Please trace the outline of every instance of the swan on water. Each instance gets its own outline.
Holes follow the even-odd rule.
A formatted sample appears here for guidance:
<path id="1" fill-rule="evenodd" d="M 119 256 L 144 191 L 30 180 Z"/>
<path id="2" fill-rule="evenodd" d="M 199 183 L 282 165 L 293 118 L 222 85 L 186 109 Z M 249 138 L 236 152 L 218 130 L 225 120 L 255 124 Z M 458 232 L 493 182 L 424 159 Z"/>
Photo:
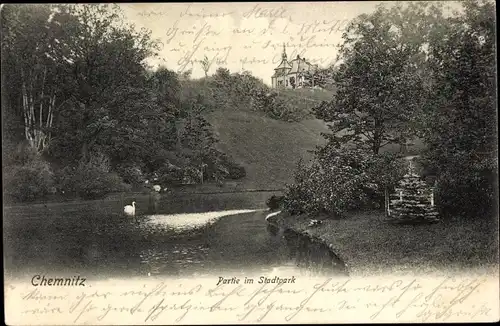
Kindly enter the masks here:
<path id="1" fill-rule="evenodd" d="M 133 200 L 132 205 L 128 205 L 124 207 L 124 213 L 129 216 L 135 216 L 135 200 L 134 202 Z"/>

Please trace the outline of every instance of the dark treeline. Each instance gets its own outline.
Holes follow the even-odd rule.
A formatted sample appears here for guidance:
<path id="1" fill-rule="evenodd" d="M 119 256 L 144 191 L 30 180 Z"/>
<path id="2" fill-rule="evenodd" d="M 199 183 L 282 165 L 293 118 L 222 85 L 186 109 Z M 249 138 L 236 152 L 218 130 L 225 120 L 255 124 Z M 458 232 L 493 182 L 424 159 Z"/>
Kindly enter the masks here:
<path id="1" fill-rule="evenodd" d="M 313 105 L 305 105 L 294 98 L 279 98 L 278 94 L 248 72 L 230 73 L 226 68 L 219 68 L 214 75 L 196 80 L 190 78 L 190 71 L 178 74 L 164 67 L 154 69 L 147 65 L 147 59 L 156 57 L 160 48 L 158 41 L 151 38 L 150 30 L 138 30 L 132 25 L 127 25 L 118 5 L 89 4 L 85 5 L 7 5 L 2 8 L 2 104 L 5 181 L 7 198 L 19 201 L 35 200 L 56 192 L 88 198 L 100 198 L 111 192 L 144 189 L 145 181 L 167 187 L 188 183 L 214 182 L 220 185 L 226 179 L 237 179 L 245 176 L 245 169 L 232 160 L 230 154 L 218 150 L 218 140 L 206 116 L 213 110 L 257 110 L 271 118 L 287 121 L 298 121 L 308 116 Z"/>
<path id="2" fill-rule="evenodd" d="M 144 63 L 147 58 L 156 56 L 159 46 L 146 30 L 137 31 L 133 26 L 125 24 L 118 6 L 90 4 L 86 5 L 7 5 L 2 8 L 2 100 L 5 191 L 9 198 L 22 201 L 37 199 L 56 191 L 80 195 L 85 198 L 99 198 L 110 192 L 128 190 L 149 180 L 164 187 L 183 183 L 220 182 L 227 178 L 238 178 L 244 176 L 244 170 L 216 148 L 217 140 L 204 115 L 210 108 L 199 91 L 192 95 L 183 81 L 183 77 L 165 68 L 153 70 Z"/>

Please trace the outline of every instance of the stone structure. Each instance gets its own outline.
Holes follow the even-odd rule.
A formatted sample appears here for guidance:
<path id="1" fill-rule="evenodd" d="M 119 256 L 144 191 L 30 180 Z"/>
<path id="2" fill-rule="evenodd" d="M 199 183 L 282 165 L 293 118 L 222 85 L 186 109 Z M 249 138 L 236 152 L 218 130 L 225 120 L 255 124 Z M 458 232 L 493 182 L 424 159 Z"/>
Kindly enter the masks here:
<path id="1" fill-rule="evenodd" d="M 427 185 L 415 171 L 410 157 L 408 173 L 399 181 L 398 187 L 395 188 L 395 192 L 390 197 L 389 204 L 387 208 L 387 214 L 390 222 L 397 223 L 431 223 L 439 221 L 438 214 L 435 208 L 434 201 L 434 196 L 433 189 Z"/>
<path id="2" fill-rule="evenodd" d="M 300 58 L 299 54 L 295 59 L 288 62 L 285 45 L 284 43 L 281 63 L 275 68 L 275 72 L 272 77 L 272 87 L 275 88 L 291 88 L 290 89 L 306 87 L 313 87 L 313 81 L 308 81 L 305 72 L 313 72 L 318 69 L 318 65 L 314 65 L 310 63 L 304 58 Z"/>

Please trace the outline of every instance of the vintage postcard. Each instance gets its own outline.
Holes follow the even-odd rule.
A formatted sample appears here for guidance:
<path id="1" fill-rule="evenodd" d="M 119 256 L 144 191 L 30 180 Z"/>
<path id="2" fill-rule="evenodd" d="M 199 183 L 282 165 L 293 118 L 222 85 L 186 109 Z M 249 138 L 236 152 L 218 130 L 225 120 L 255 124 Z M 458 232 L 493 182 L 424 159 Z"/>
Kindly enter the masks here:
<path id="1" fill-rule="evenodd" d="M 5 323 L 9 325 L 147 325 L 351 323 L 491 322 L 499 320 L 498 144 L 496 70 L 496 3 L 488 0 L 471 0 L 451 2 L 275 2 L 76 4 L 1 4 L 1 79 Z"/>

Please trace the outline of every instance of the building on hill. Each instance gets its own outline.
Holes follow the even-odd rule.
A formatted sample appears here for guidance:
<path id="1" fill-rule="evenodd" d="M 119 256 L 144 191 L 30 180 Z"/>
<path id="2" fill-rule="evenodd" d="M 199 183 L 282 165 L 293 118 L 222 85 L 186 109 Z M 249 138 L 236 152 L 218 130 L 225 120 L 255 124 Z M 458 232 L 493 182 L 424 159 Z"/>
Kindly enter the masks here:
<path id="1" fill-rule="evenodd" d="M 312 73 L 318 69 L 318 65 L 313 65 L 304 58 L 300 58 L 299 54 L 295 59 L 288 61 L 285 45 L 284 43 L 281 63 L 274 69 L 275 71 L 272 77 L 272 88 L 289 88 L 291 89 L 307 87 L 313 87 L 313 81 L 308 81 L 305 73 L 310 72 Z"/>

